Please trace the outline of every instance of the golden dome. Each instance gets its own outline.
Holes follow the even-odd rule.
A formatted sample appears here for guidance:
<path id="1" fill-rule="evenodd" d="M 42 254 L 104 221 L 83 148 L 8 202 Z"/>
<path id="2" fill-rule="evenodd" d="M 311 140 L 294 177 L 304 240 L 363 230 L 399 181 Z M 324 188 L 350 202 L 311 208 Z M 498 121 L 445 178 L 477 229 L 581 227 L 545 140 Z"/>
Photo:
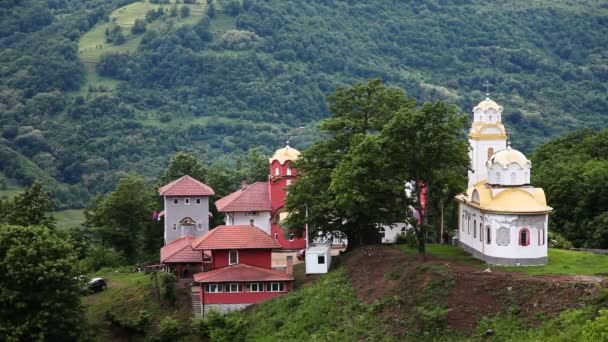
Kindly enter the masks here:
<path id="1" fill-rule="evenodd" d="M 506 168 L 509 164 L 515 163 L 524 169 L 524 167 L 531 168 L 531 162 L 526 157 L 523 153 L 508 146 L 507 149 L 503 150 L 497 152 L 489 158 L 486 164 L 487 167 L 490 167 L 496 163 L 498 163 Z"/>
<path id="2" fill-rule="evenodd" d="M 279 149 L 275 151 L 274 155 L 270 158 L 269 157 L 269 161 L 271 164 L 274 160 L 278 160 L 280 164 L 284 164 L 286 160 L 287 161 L 293 161 L 298 159 L 301 153 L 296 149 L 292 148 L 288 145 L 287 145 L 283 148 Z"/>
<path id="3" fill-rule="evenodd" d="M 499 105 L 488 97 L 486 97 L 486 99 L 480 102 L 477 106 L 473 108 L 473 112 L 477 111 L 479 109 L 486 111 L 490 109 L 493 109 L 500 113 L 502 113 L 503 109 L 503 107 L 499 106 Z"/>
<path id="4" fill-rule="evenodd" d="M 496 213 L 527 214 L 549 213 L 553 209 L 546 205 L 546 198 L 543 189 L 531 187 L 519 187 L 499 189 L 494 189 L 490 186 L 479 181 L 476 185 L 468 189 L 467 192 L 456 196 L 456 199 L 460 201 L 482 210 Z"/>

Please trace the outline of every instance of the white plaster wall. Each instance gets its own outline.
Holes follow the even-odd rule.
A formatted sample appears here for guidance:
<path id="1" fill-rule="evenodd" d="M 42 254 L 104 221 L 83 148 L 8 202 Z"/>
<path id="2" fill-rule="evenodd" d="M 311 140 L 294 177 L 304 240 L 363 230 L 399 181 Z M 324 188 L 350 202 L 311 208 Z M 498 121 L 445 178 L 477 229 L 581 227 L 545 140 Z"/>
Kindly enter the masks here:
<path id="1" fill-rule="evenodd" d="M 318 246 L 313 246 L 314 250 L 309 248 L 306 252 L 305 257 L 306 274 L 322 274 L 327 273 L 330 267 L 331 263 L 331 247 L 328 245 L 320 251 Z M 318 256 L 323 255 L 325 256 L 325 264 L 318 264 Z"/>
<path id="2" fill-rule="evenodd" d="M 519 185 L 530 184 L 530 169 L 526 167 L 522 168 L 516 163 L 512 163 L 505 169 L 500 163 L 496 163 L 488 170 L 489 174 L 489 184 L 512 185 Z M 514 173 L 516 178 L 511 177 Z"/>
<path id="3" fill-rule="evenodd" d="M 189 235 L 194 236 L 200 236 L 209 230 L 209 201 L 207 196 L 201 196 L 181 197 L 164 197 L 164 235 L 165 245 L 181 237 Z M 180 226 L 180 221 L 186 217 L 189 217 L 196 222 L 196 227 L 192 230 L 185 230 Z M 179 203 L 174 205 L 173 199 L 178 199 Z M 185 204 L 186 197 L 190 200 L 190 204 Z M 195 202 L 197 198 L 201 200 L 199 205 Z M 198 224 L 202 225 L 201 229 L 198 228 Z M 174 223 L 177 229 L 173 230 Z"/>
<path id="4" fill-rule="evenodd" d="M 468 187 L 470 187 L 481 180 L 488 179 L 488 171 L 485 165 L 488 159 L 488 149 L 492 148 L 494 152 L 506 149 L 506 139 L 482 140 L 469 139 L 469 143 L 471 147 L 469 154 L 471 162 L 471 166 L 473 171 L 475 172 L 469 171 L 468 178 L 469 180 Z"/>
<path id="5" fill-rule="evenodd" d="M 547 256 L 548 224 L 548 214 L 534 215 L 519 215 L 501 214 L 483 213 L 479 210 L 464 203 L 459 203 L 459 221 L 458 238 L 463 243 L 485 255 L 502 258 L 520 259 L 527 258 L 541 258 Z M 509 228 L 509 245 L 500 247 L 497 243 L 497 230 L 502 227 Z M 530 244 L 527 246 L 519 246 L 519 233 L 522 228 L 527 228 L 530 233 Z M 487 243 L 486 228 L 489 224 L 491 228 L 491 240 L 490 244 Z M 468 226 L 468 217 L 470 217 L 471 227 L 476 220 L 475 233 Z M 480 222 L 482 226 L 481 239 L 479 230 Z M 539 230 L 540 234 L 541 243 L 539 246 Z M 544 230 L 544 239 L 543 237 L 542 230 Z"/>
<path id="6" fill-rule="evenodd" d="M 501 121 L 501 114 L 493 109 L 488 109 L 490 110 L 486 111 L 479 109 L 474 112 L 474 121 L 477 122 L 482 122 L 497 123 Z"/>
<path id="7" fill-rule="evenodd" d="M 226 213 L 225 222 L 226 225 L 250 225 L 250 220 L 253 219 L 254 221 L 253 225 L 261 229 L 268 234 L 271 235 L 271 217 L 270 212 L 266 211 L 261 211 L 256 213 L 258 215 L 253 215 L 249 212 L 234 212 Z"/>
<path id="8" fill-rule="evenodd" d="M 379 225 L 378 228 L 383 228 L 384 230 L 384 234 L 381 233 L 381 242 L 386 244 L 390 244 L 395 242 L 397 235 L 401 234 L 403 227 L 407 232 L 407 230 L 412 227 L 409 226 L 404 223 L 396 223 L 393 225 Z"/>

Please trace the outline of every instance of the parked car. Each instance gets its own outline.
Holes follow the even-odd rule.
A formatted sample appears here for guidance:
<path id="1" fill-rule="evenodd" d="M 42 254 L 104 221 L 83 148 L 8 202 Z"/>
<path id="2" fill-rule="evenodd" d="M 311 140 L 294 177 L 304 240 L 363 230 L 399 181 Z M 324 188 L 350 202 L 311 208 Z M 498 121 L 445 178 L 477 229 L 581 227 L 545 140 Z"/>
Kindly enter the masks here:
<path id="1" fill-rule="evenodd" d="M 301 249 L 301 250 L 297 252 L 296 256 L 298 260 L 303 261 L 305 260 L 305 254 L 306 250 L 305 249 Z"/>
<path id="2" fill-rule="evenodd" d="M 107 288 L 107 284 L 103 278 L 98 277 L 90 280 L 87 284 L 87 290 L 90 292 L 97 292 L 105 290 Z"/>

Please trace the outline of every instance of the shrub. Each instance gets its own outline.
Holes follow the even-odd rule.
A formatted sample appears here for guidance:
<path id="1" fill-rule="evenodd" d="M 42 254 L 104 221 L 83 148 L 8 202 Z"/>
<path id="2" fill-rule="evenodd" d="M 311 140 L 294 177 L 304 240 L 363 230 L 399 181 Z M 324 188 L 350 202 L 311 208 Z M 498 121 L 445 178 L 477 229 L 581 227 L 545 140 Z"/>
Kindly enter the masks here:
<path id="1" fill-rule="evenodd" d="M 409 247 L 414 248 L 417 246 L 417 241 L 414 233 L 410 230 L 409 230 L 404 233 L 400 233 L 396 236 L 395 241 L 396 244 L 405 244 Z"/>
<path id="2" fill-rule="evenodd" d="M 427 308 L 419 306 L 415 308 L 419 330 L 420 333 L 424 333 L 433 332 L 439 330 L 443 328 L 446 320 L 447 314 L 450 310 L 442 307 Z"/>
<path id="3" fill-rule="evenodd" d="M 564 249 L 568 249 L 572 248 L 572 244 L 565 238 L 561 235 L 555 232 L 551 231 L 548 233 L 549 247 L 554 248 Z"/>
<path id="4" fill-rule="evenodd" d="M 178 321 L 174 318 L 170 316 L 166 316 L 160 321 L 159 328 L 159 332 L 161 341 L 176 341 L 181 339 L 182 333 L 180 325 Z"/>
<path id="5" fill-rule="evenodd" d="M 125 265 L 126 264 L 126 260 L 123 254 L 114 250 L 110 248 L 104 248 L 103 246 L 95 245 L 90 247 L 88 251 L 84 252 L 88 255 L 80 261 L 80 267 L 85 271 L 90 272 L 97 271 L 103 268 L 113 268 Z"/>
<path id="6" fill-rule="evenodd" d="M 171 273 L 161 273 L 160 277 L 163 297 L 166 300 L 172 305 L 174 305 L 176 300 L 176 295 L 175 284 L 177 280 L 176 276 Z"/>

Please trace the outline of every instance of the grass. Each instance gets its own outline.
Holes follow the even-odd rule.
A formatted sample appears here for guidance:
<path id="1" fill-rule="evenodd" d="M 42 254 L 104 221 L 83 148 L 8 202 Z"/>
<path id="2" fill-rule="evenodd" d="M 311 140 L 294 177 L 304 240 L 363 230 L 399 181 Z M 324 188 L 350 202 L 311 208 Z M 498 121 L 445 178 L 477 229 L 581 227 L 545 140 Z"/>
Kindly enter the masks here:
<path id="1" fill-rule="evenodd" d="M 604 275 L 608 274 L 608 256 L 587 252 L 556 249 L 550 248 L 548 252 L 549 261 L 547 265 L 541 266 L 522 266 L 518 267 L 492 266 L 492 267 L 507 271 L 519 272 L 531 275 L 552 274 L 579 275 Z M 427 244 L 427 254 L 440 258 L 452 260 L 460 263 L 478 267 L 486 267 L 487 265 L 459 248 L 449 245 Z M 417 253 L 416 249 L 404 245 L 398 247 L 407 254 L 413 254 Z"/>
<path id="2" fill-rule="evenodd" d="M 82 95 L 87 91 L 89 85 L 100 86 L 100 85 L 110 89 L 114 89 L 116 84 L 115 80 L 110 79 L 97 76 L 95 71 L 96 65 L 99 61 L 102 55 L 109 53 L 127 53 L 136 51 L 140 44 L 143 34 L 132 35 L 130 31 L 136 19 L 145 19 L 146 13 L 150 10 L 155 10 L 162 7 L 167 13 L 176 1 L 174 1 L 170 4 L 153 4 L 147 1 L 142 1 L 129 4 L 117 9 L 111 13 L 109 22 L 101 22 L 97 24 L 80 38 L 78 50 L 82 61 L 85 65 L 85 77 L 86 81 L 78 93 Z M 173 17 L 167 15 L 147 24 L 147 29 L 157 29 L 172 20 L 176 26 L 190 24 L 194 24 L 204 16 L 206 4 L 202 3 L 186 5 L 190 8 L 190 16 L 183 18 L 179 16 Z M 106 29 L 110 29 L 116 25 L 122 27 L 126 39 L 125 43 L 119 45 L 115 45 L 107 43 L 105 33 Z M 178 8 L 184 5 L 178 3 Z"/>
<path id="3" fill-rule="evenodd" d="M 57 227 L 62 228 L 69 228 L 78 227 L 83 224 L 85 220 L 84 213 L 84 209 L 66 209 L 68 210 L 63 210 L 55 212 L 54 215 L 57 220 Z"/>
<path id="4" fill-rule="evenodd" d="M 167 307 L 162 305 L 156 298 L 151 274 L 133 273 L 126 273 L 107 271 L 103 271 L 89 276 L 94 277 L 102 276 L 106 281 L 108 288 L 104 291 L 89 295 L 83 298 L 86 309 L 86 318 L 97 341 L 111 341 L 114 337 L 110 332 L 110 325 L 105 319 L 105 315 L 108 310 L 121 320 L 132 319 L 137 319 L 142 309 L 150 314 L 153 322 L 152 331 L 158 330 L 156 324 L 165 316 L 178 314 L 177 309 Z M 189 312 L 181 310 L 179 314 L 181 320 L 185 322 L 189 316 Z"/>

